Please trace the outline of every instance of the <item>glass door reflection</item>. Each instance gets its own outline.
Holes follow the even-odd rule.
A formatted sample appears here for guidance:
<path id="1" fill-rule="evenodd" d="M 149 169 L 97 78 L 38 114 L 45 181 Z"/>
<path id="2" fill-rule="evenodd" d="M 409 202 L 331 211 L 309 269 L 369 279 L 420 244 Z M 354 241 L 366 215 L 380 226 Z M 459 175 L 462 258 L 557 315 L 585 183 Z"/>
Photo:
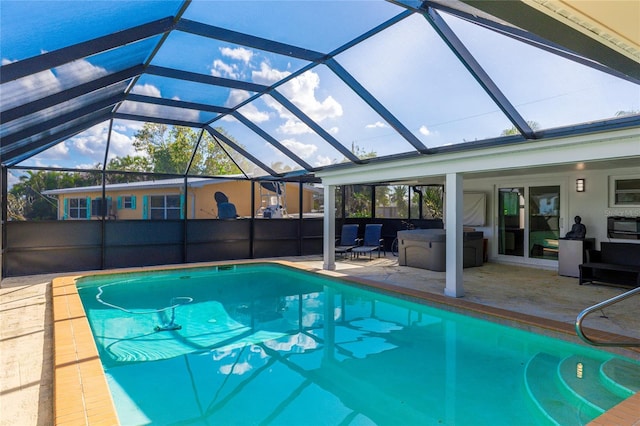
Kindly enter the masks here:
<path id="1" fill-rule="evenodd" d="M 523 186 L 514 188 L 500 188 L 498 200 L 499 204 L 498 247 L 498 253 L 502 255 L 520 256 L 524 256 L 525 214 L 525 208 L 524 203 L 525 199 Z"/>
<path id="2" fill-rule="evenodd" d="M 533 187 L 529 187 L 529 254 L 531 258 L 547 259 L 554 260 L 558 260 L 558 240 L 560 236 L 560 186 L 543 186 Z"/>

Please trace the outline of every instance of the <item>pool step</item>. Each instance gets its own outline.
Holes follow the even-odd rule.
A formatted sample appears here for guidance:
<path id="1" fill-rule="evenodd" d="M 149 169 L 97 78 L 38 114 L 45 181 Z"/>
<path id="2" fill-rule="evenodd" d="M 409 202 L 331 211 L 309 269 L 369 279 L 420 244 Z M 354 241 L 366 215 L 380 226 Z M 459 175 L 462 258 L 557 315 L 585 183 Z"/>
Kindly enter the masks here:
<path id="1" fill-rule="evenodd" d="M 613 388 L 623 396 L 626 397 L 630 396 L 640 391 L 640 367 L 639 365 L 620 359 L 614 358 L 607 361 L 601 365 L 600 372 L 605 382 L 609 386 Z"/>
<path id="2" fill-rule="evenodd" d="M 613 407 L 640 389 L 640 366 L 621 359 L 612 359 L 604 362 L 591 358 L 572 356 L 563 359 L 546 353 L 537 353 L 527 364 L 525 371 L 525 381 L 526 387 L 534 403 L 552 423 L 562 425 L 582 425 Z"/>
<path id="3" fill-rule="evenodd" d="M 543 414 L 551 423 L 565 426 L 580 425 L 584 425 L 595 416 L 593 412 L 588 413 L 583 410 L 576 411 L 576 407 L 575 403 L 570 401 L 562 390 L 558 374 L 558 366 L 562 359 L 545 353 L 539 353 L 530 359 L 525 368 L 525 383 L 527 390 L 533 401 Z"/>
<path id="4" fill-rule="evenodd" d="M 583 357 L 571 356 L 562 360 L 559 366 L 558 371 L 562 382 L 577 401 L 588 405 L 600 414 L 621 402 L 625 397 L 612 392 L 610 387 L 606 386 L 602 378 L 600 371 L 602 363 L 598 360 Z"/>

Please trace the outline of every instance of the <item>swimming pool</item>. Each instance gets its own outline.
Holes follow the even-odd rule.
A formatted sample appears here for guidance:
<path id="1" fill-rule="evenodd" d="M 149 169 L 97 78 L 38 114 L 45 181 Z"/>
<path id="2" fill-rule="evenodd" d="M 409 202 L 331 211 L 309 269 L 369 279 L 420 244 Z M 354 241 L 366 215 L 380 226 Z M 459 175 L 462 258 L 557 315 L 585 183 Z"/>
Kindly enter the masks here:
<path id="1" fill-rule="evenodd" d="M 638 363 L 607 353 L 350 286 L 338 281 L 276 265 L 260 264 L 86 277 L 78 280 L 78 290 L 90 323 L 121 423 L 125 425 L 144 424 L 511 424 L 583 424 L 638 390 Z"/>

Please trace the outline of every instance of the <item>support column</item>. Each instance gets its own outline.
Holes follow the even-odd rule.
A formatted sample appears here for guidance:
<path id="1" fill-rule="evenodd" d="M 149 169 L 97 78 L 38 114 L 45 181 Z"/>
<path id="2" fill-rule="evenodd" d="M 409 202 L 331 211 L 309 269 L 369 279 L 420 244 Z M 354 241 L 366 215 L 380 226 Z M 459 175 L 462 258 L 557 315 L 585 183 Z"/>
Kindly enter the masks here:
<path id="1" fill-rule="evenodd" d="M 6 246 L 6 228 L 8 220 L 8 215 L 7 211 L 8 207 L 8 168 L 0 165 L 0 283 L 4 275 L 4 270 L 3 268 L 4 264 L 3 253 Z"/>
<path id="2" fill-rule="evenodd" d="M 463 279 L 463 180 L 462 175 L 455 173 L 446 174 L 445 190 L 446 200 L 446 278 L 445 295 L 452 297 L 464 297 Z"/>
<path id="3" fill-rule="evenodd" d="M 335 194 L 335 185 L 324 185 L 324 228 L 323 239 L 323 269 L 328 270 L 335 270 Z"/>

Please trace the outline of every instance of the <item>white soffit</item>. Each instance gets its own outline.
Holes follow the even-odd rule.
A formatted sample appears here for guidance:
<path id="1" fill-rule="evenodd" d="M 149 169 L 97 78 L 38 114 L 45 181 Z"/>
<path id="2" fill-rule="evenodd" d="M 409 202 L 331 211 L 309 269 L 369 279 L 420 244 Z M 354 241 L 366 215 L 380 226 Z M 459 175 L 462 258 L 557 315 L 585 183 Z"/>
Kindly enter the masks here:
<path id="1" fill-rule="evenodd" d="M 570 169 L 575 167 L 576 163 L 585 163 L 599 161 L 623 160 L 630 164 L 635 162 L 640 165 L 640 129 L 626 129 L 618 131 L 547 140 L 537 142 L 495 147 L 451 153 L 445 153 L 409 159 L 339 168 L 316 172 L 316 176 L 322 179 L 323 184 L 328 185 L 355 184 L 412 180 L 441 176 L 451 173 L 460 173 L 472 175 L 501 172 L 502 175 L 517 174 L 540 167 L 561 166 Z M 556 167 L 555 171 L 560 171 L 560 167 Z"/>
<path id="2" fill-rule="evenodd" d="M 574 29 L 583 33 L 616 51 L 640 63 L 640 0 L 603 0 L 597 1 L 575 0 L 521 0 L 526 4 Z"/>

